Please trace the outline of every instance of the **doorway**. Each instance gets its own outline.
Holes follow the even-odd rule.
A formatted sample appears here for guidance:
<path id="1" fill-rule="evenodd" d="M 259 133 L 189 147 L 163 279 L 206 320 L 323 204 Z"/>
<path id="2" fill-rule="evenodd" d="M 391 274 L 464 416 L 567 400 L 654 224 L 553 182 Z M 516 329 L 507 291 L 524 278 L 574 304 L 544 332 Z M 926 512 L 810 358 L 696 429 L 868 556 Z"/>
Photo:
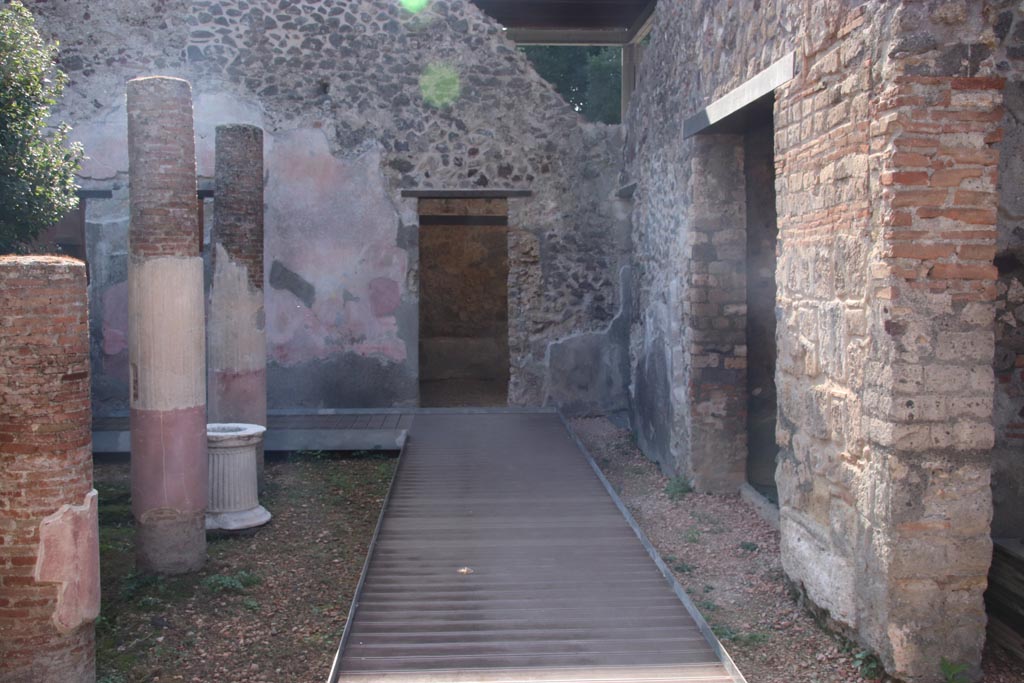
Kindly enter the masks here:
<path id="1" fill-rule="evenodd" d="M 778 448 L 776 442 L 777 397 L 775 382 L 776 350 L 776 246 L 778 235 L 774 162 L 774 121 L 770 116 L 744 132 L 744 169 L 746 193 L 747 305 L 746 341 L 747 349 L 747 432 L 748 441 L 747 478 L 749 484 L 773 503 L 778 503 L 775 473 Z"/>
<path id="2" fill-rule="evenodd" d="M 507 405 L 509 374 L 508 315 L 508 206 L 505 198 L 420 198 L 419 203 L 420 300 L 419 307 L 420 339 L 419 349 L 420 405 L 424 407 L 494 407 Z"/>

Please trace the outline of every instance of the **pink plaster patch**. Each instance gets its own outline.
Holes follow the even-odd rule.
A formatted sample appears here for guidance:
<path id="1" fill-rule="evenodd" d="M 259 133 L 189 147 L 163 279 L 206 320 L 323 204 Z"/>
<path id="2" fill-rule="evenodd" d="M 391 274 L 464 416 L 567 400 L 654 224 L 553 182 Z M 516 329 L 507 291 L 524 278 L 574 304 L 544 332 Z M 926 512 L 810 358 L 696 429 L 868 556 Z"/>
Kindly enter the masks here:
<path id="1" fill-rule="evenodd" d="M 401 299 L 399 284 L 394 280 L 389 278 L 379 277 L 369 281 L 370 300 L 374 317 L 383 317 L 394 314 L 400 305 Z"/>
<path id="2" fill-rule="evenodd" d="M 206 427 L 207 421 L 206 405 L 170 410 L 145 410 L 132 408 L 130 412 L 132 487 L 132 509 L 136 519 L 145 522 L 145 515 L 155 510 L 169 509 L 183 513 L 197 513 L 205 510 L 207 503 L 208 472 Z"/>
<path id="3" fill-rule="evenodd" d="M 59 584 L 57 605 L 51 620 L 60 632 L 66 633 L 96 619 L 100 610 L 100 585 L 97 492 L 91 489 L 82 505 L 65 505 L 41 521 L 39 551 L 34 573 L 35 581 Z"/>

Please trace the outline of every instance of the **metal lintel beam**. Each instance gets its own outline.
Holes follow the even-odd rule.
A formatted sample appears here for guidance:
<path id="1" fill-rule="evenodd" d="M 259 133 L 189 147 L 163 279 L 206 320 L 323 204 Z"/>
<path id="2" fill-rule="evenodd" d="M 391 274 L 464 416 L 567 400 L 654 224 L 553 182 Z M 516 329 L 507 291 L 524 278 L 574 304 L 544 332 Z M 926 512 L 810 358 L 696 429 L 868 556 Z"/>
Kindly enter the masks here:
<path id="1" fill-rule="evenodd" d="M 757 74 L 752 78 L 712 103 L 704 109 L 684 121 L 683 130 L 684 138 L 688 138 L 705 130 L 720 122 L 770 93 L 793 78 L 795 74 L 795 52 L 790 52 L 784 57 Z"/>
<path id="2" fill-rule="evenodd" d="M 624 28 L 608 29 L 557 29 L 535 28 L 516 28 L 507 30 L 506 34 L 508 38 L 521 45 L 622 45 L 629 42 L 630 34 L 629 30 Z"/>
<path id="3" fill-rule="evenodd" d="M 478 189 L 406 189 L 401 191 L 401 196 L 409 198 L 433 198 L 438 199 L 461 198 L 471 198 L 490 199 L 516 197 L 528 197 L 533 195 L 532 190 L 520 189 Z"/>

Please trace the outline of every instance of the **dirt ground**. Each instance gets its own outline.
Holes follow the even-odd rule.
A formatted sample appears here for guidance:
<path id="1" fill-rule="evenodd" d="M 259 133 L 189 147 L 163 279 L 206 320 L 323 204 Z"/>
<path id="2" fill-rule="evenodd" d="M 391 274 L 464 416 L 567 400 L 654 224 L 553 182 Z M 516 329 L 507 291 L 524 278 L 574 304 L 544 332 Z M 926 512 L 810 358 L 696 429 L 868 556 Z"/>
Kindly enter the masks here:
<path id="1" fill-rule="evenodd" d="M 629 433 L 603 418 L 573 419 L 573 427 L 624 502 L 750 683 L 862 683 L 866 680 L 880 680 L 880 665 L 869 653 L 847 641 L 829 634 L 796 602 L 787 587 L 779 559 L 779 534 L 739 497 L 687 493 L 682 481 L 670 481 L 638 450 Z M 1024 679 L 1024 664 L 996 648 L 987 649 L 983 663 L 984 683 L 1021 683 Z"/>
<path id="2" fill-rule="evenodd" d="M 120 683 L 186 681 L 190 683 L 284 683 L 326 680 L 396 460 L 383 455 L 306 453 L 266 462 L 266 489 L 260 500 L 275 516 L 268 525 L 249 535 L 210 538 L 208 563 L 201 573 L 183 577 L 161 578 L 135 574 L 128 464 L 98 463 L 94 470 L 100 497 L 102 609 L 97 628 L 98 683 Z"/>
<path id="3" fill-rule="evenodd" d="M 103 603 L 98 628 L 98 683 L 120 683 L 186 681 L 190 683 L 294 683 L 326 679 L 395 463 L 393 458 L 376 454 L 305 453 L 268 461 L 263 503 L 275 516 L 270 524 L 248 535 L 210 539 L 208 564 L 202 572 L 187 577 L 159 578 L 134 574 L 128 464 L 99 462 L 94 469 L 100 502 Z M 635 447 L 628 432 L 603 419 L 573 420 L 573 425 L 617 491 L 751 683 L 853 683 L 877 679 L 877 662 L 858 648 L 825 632 L 794 600 L 787 589 L 779 561 L 778 534 L 738 497 L 698 495 L 667 479 Z M 985 683 L 1022 683 L 1024 665 L 1000 651 L 991 648 L 984 657 Z"/>

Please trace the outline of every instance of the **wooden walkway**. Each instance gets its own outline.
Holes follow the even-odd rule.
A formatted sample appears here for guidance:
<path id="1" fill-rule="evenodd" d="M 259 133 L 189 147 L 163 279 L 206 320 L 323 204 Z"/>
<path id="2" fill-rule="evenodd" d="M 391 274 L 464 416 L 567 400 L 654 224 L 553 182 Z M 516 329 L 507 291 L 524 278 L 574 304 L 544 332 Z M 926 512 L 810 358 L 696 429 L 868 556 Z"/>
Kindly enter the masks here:
<path id="1" fill-rule="evenodd" d="M 723 651 L 677 585 L 671 585 L 619 507 L 555 413 L 502 413 L 494 414 L 416 414 L 331 676 L 331 682 L 384 681 L 407 683 L 558 681 L 616 683 L 658 682 L 719 683 L 744 681 Z"/>

